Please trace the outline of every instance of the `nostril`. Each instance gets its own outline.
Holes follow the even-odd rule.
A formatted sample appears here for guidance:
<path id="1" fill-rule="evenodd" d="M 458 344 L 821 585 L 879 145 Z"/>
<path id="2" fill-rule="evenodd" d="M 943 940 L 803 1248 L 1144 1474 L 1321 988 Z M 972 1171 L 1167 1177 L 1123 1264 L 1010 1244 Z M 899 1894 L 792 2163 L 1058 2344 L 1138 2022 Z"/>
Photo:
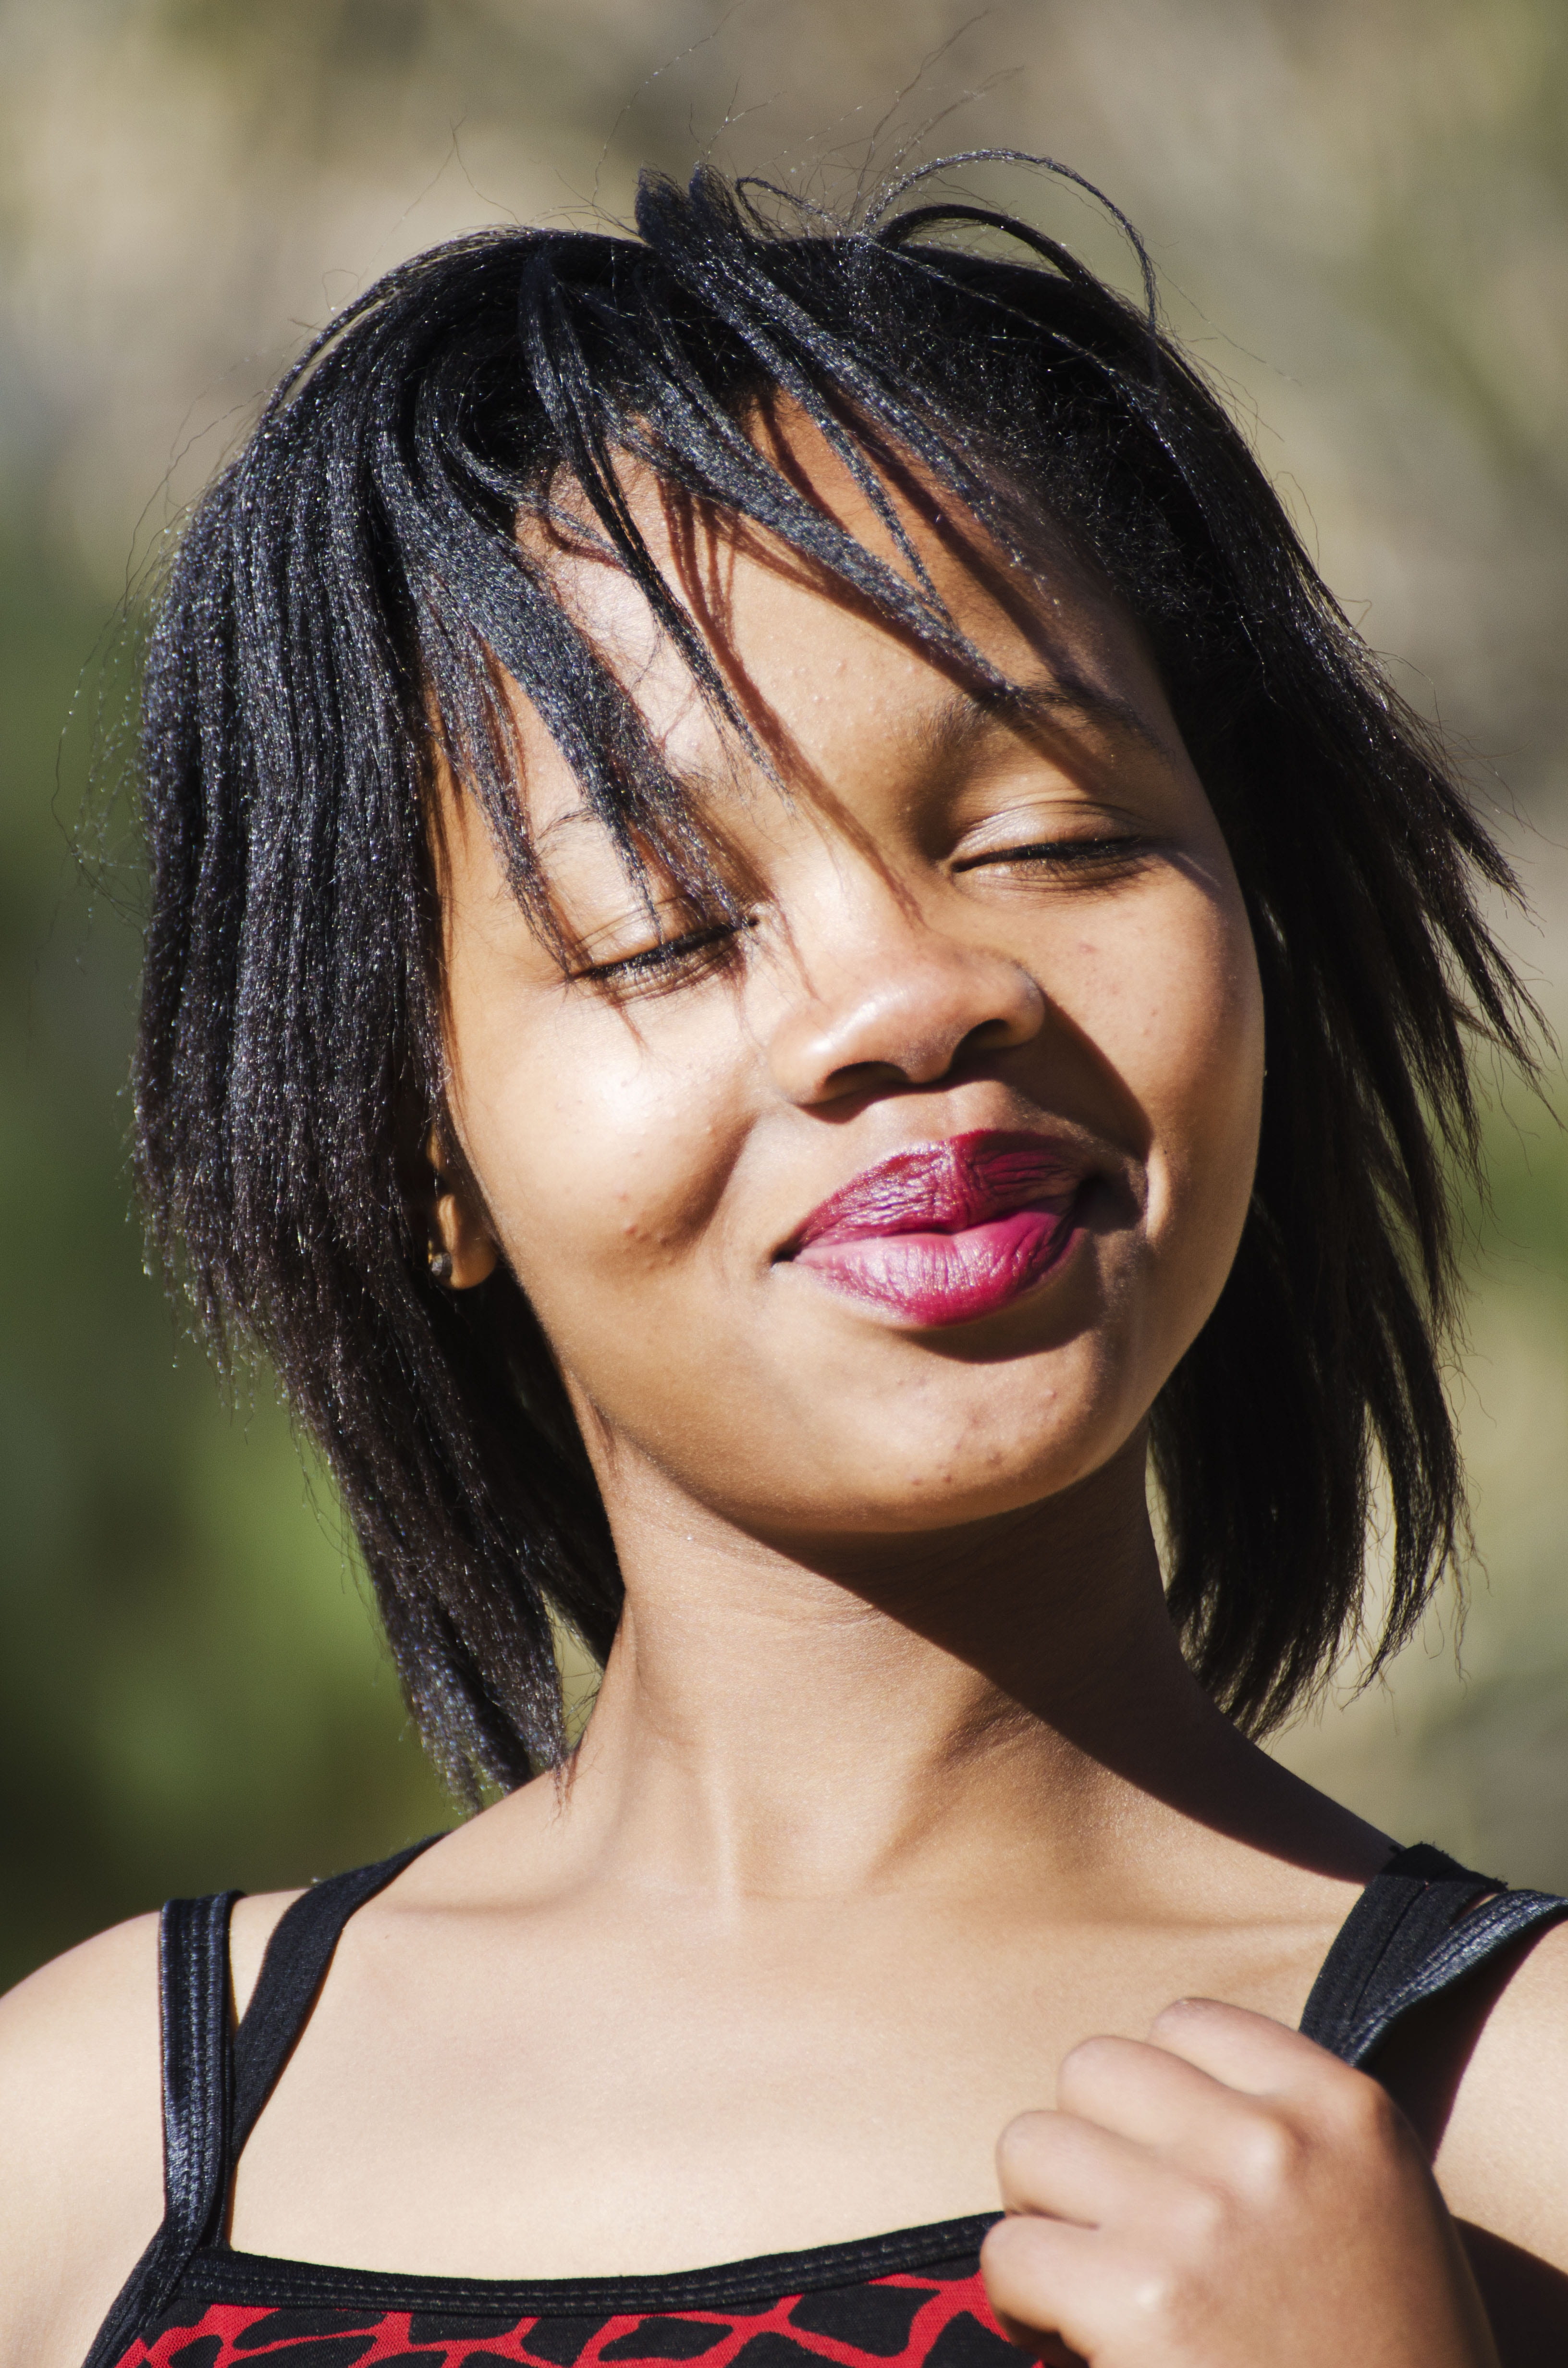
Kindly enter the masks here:
<path id="1" fill-rule="evenodd" d="M 1006 1018 L 999 1016 L 980 1023 L 970 1030 L 958 1048 L 957 1059 L 969 1051 L 990 1051 L 1005 1047 L 1018 1040 L 1018 1032 L 1014 1022 Z"/>
<path id="2" fill-rule="evenodd" d="M 915 1076 L 910 1068 L 888 1062 L 864 1061 L 846 1064 L 832 1071 L 823 1082 L 822 1092 L 828 1098 L 846 1097 L 853 1094 L 886 1090 L 912 1083 L 927 1081 Z"/>
<path id="3" fill-rule="evenodd" d="M 1046 1004 L 1037 983 L 1012 960 L 996 952 L 939 941 L 898 948 L 902 956 L 872 969 L 866 946 L 841 973 L 839 993 L 824 993 L 823 967 L 818 967 L 807 996 L 783 1016 L 772 1042 L 771 1059 L 776 1077 L 793 1101 L 804 1103 L 911 1086 L 930 1086 L 949 1076 L 956 1065 L 1031 1040 L 1041 1025 Z"/>

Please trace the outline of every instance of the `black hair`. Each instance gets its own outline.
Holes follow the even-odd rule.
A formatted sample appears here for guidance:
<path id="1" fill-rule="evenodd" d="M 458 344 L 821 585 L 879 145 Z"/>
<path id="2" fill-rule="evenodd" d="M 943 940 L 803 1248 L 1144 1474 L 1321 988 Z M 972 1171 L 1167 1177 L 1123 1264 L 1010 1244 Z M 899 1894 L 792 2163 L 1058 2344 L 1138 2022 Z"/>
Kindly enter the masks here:
<path id="1" fill-rule="evenodd" d="M 145 681 L 143 764 L 151 895 L 135 1101 L 139 1170 L 155 1247 L 182 1270 L 213 1343 L 260 1347 L 337 1476 L 418 1727 L 453 1784 L 517 1783 L 565 1748 L 552 1626 L 563 1622 L 602 1659 L 616 1630 L 621 1588 L 604 1510 L 546 1341 L 509 1273 L 456 1295 L 431 1279 L 419 1148 L 443 1103 L 440 951 L 430 825 L 431 781 L 448 765 L 482 803 L 523 901 L 551 927 L 520 806 L 498 670 L 521 685 L 634 866 L 653 848 L 694 897 L 733 894 L 623 691 L 567 617 L 519 519 L 549 515 L 563 483 L 679 644 L 705 698 L 730 713 L 712 657 L 649 558 L 621 490 L 629 459 L 694 500 L 768 529 L 933 650 L 984 674 L 920 573 L 885 564 L 775 467 L 747 415 L 780 393 L 831 439 L 896 534 L 881 464 L 904 466 L 958 499 L 1018 568 L 1038 570 L 1041 518 L 1063 530 L 1142 629 L 1233 854 L 1261 963 L 1268 1050 L 1261 1151 L 1241 1249 L 1216 1308 L 1153 1409 L 1153 1452 L 1167 1526 L 1169 1607 L 1199 1678 L 1243 1725 L 1262 1732 L 1312 1691 L 1361 1622 L 1369 1515 L 1381 1465 L 1392 1540 L 1376 1661 L 1404 1640 L 1463 1536 L 1464 1492 L 1439 1360 L 1456 1305 L 1454 1170 L 1475 1171 L 1479 1127 L 1466 1041 L 1477 1030 L 1528 1065 L 1528 1002 L 1477 910 L 1477 884 L 1512 882 L 1433 736 L 1403 703 L 1330 597 L 1224 405 L 1157 323 L 1025 222 L 980 206 L 925 203 L 907 181 L 853 222 L 785 208 L 702 168 L 687 188 L 644 175 L 633 235 L 506 228 L 457 239 L 395 269 L 336 318 L 277 388 L 250 439 L 195 508 L 161 595 Z"/>

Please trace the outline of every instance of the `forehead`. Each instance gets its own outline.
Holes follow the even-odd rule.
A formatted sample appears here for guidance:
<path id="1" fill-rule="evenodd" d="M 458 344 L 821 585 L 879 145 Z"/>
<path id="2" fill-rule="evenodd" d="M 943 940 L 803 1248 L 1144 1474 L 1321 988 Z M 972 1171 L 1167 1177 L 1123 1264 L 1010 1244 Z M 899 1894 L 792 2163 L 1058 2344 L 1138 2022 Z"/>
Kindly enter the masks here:
<path id="1" fill-rule="evenodd" d="M 1180 745 L 1155 669 L 1136 627 L 1046 516 L 1040 518 L 1038 563 L 1028 569 L 1005 555 L 977 521 L 911 468 L 876 472 L 904 541 L 816 425 L 780 404 L 755 422 L 753 434 L 800 493 L 909 585 L 924 577 L 965 640 L 1014 690 L 1004 697 L 790 544 L 750 521 L 691 500 L 641 463 L 627 467 L 622 482 L 628 509 L 671 594 L 702 634 L 733 701 L 783 783 L 797 790 L 844 779 L 860 762 L 909 746 L 934 761 L 974 757 L 984 742 L 1012 729 L 1099 751 L 1118 738 L 1137 739 L 1174 755 Z M 632 700 L 671 774 L 713 791 L 749 768 L 634 580 L 597 544 L 580 493 L 556 487 L 549 517 L 523 519 L 518 540 L 548 571 L 556 598 Z M 542 719 L 519 689 L 513 701 L 524 759 L 523 803 L 535 833 L 581 806 L 576 783 Z"/>

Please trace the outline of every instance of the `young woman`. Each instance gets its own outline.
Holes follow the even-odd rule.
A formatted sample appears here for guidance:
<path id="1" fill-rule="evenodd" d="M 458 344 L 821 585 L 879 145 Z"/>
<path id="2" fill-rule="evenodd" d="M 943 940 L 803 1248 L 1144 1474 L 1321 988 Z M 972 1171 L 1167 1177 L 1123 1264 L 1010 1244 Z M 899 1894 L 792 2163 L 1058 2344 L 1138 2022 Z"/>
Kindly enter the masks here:
<path id="1" fill-rule="evenodd" d="M 711 174 L 645 183 L 634 238 L 506 231 L 456 243 L 395 271 L 319 340 L 189 524 L 152 643 L 144 744 L 153 888 L 137 1110 L 153 1224 L 216 1336 L 259 1342 L 338 1473 L 419 1726 L 458 1786 L 503 1797 L 427 1849 L 296 1896 L 177 1904 L 83 1947 L 11 1996 L 0 2029 L 0 2360 L 9 2368 L 636 2362 L 977 2368 L 1025 2352 L 1118 2368 L 1458 2368 L 1562 2359 L 1568 2336 L 1568 1942 L 1562 1906 L 1393 1843 L 1290 1778 L 1256 1746 L 1357 1634 L 1373 1474 L 1392 1515 L 1391 1650 L 1449 1559 L 1463 1506 L 1437 1353 L 1454 1295 L 1447 1175 L 1474 1155 L 1467 1033 L 1525 1054 L 1517 987 L 1472 900 L 1503 861 L 1321 586 L 1233 427 L 1148 318 L 1023 225 L 901 189 L 862 223 L 767 222 Z M 564 1626 L 606 1659 L 585 1737 L 567 1751 L 553 1645 Z"/>

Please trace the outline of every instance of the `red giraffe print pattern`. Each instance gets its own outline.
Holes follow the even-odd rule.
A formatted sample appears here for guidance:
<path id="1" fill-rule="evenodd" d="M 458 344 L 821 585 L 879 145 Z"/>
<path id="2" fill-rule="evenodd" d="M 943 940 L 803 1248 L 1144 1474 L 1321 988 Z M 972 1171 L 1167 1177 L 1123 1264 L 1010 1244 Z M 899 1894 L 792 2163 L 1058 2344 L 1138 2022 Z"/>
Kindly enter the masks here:
<path id="1" fill-rule="evenodd" d="M 483 2309 L 472 2293 L 449 2308 L 358 2311 L 308 2303 L 273 2307 L 210 2302 L 182 2311 L 177 2305 L 122 2356 L 118 2368 L 256 2368 L 285 2361 L 292 2368 L 624 2368 L 624 2363 L 701 2362 L 701 2368 L 806 2368 L 812 2361 L 839 2368 L 1017 2368 L 1018 2356 L 1000 2333 L 976 2270 L 955 2275 L 937 2271 L 894 2274 L 736 2308 L 513 2316 L 508 2309 Z"/>

